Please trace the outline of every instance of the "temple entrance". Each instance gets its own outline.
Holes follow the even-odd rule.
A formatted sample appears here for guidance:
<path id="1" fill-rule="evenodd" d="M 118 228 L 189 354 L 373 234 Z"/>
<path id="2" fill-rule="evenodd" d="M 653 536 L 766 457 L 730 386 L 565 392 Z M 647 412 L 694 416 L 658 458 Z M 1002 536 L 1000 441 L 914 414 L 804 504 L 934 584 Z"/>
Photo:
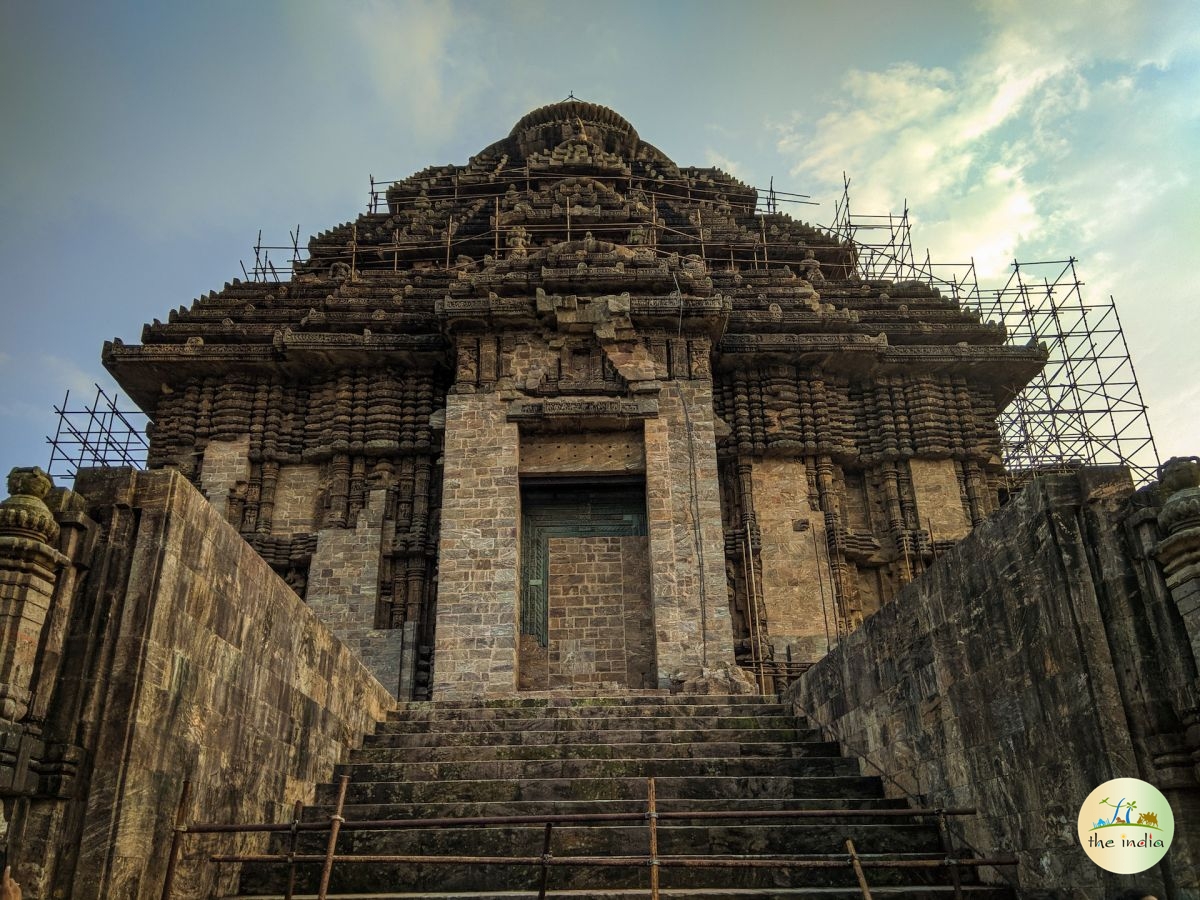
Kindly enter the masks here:
<path id="1" fill-rule="evenodd" d="M 521 691 L 620 685 L 634 689 L 654 686 L 654 631 L 650 597 L 649 558 L 644 480 L 616 478 L 599 480 L 537 479 L 522 482 L 521 549 L 521 635 L 518 682 Z"/>

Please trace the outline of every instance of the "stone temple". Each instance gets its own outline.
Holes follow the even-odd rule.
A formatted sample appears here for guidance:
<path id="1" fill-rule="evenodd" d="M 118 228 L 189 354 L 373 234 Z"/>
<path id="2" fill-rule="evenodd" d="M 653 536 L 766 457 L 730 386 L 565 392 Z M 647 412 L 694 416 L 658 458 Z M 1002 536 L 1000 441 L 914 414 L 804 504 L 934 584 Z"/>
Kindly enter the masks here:
<path id="1" fill-rule="evenodd" d="M 1174 854 L 1145 878 L 1163 896 L 1195 897 L 1200 799 L 1200 709 L 1195 676 L 1200 623 L 1200 465 L 1180 460 L 1158 486 L 1135 493 L 1127 473 L 1101 469 L 1037 480 L 1009 502 L 997 416 L 1038 372 L 1046 356 L 923 283 L 863 279 L 853 245 L 778 212 L 761 213 L 757 191 L 716 169 L 678 166 L 611 109 L 572 100 L 534 110 L 465 165 L 434 166 L 387 188 L 384 205 L 313 237 L 289 281 L 237 281 L 145 327 L 141 344 L 105 343 L 103 363 L 152 421 L 148 472 L 90 470 L 65 491 L 34 470 L 15 470 L 0 516 L 0 569 L 6 654 L 0 667 L 0 773 L 10 856 L 36 897 L 159 897 L 181 783 L 191 783 L 191 820 L 284 821 L 387 716 L 463 718 L 455 710 L 574 710 L 571 702 L 619 702 L 647 713 L 688 696 L 693 723 L 707 705 L 778 692 L 900 801 L 977 810 L 963 831 L 970 846 L 1012 854 L 1011 896 L 1111 897 L 1128 883 L 1091 865 L 1073 836 L 1078 805 L 1106 777 L 1140 776 L 1168 793 L 1178 828 Z M 197 867 L 188 896 L 226 896 Z"/>
<path id="2" fill-rule="evenodd" d="M 933 559 L 997 507 L 1001 469 L 996 414 L 1040 367 L 1041 350 L 1004 346 L 1005 334 L 920 283 L 870 283 L 855 277 L 854 250 L 783 214 L 756 216 L 756 192 L 715 169 L 680 168 L 608 108 L 571 101 L 535 110 L 466 165 L 427 169 L 387 190 L 387 208 L 317 235 L 290 283 L 237 283 L 145 328 L 141 346 L 105 345 L 104 363 L 154 422 L 150 465 L 183 472 L 398 697 L 438 697 L 577 686 L 670 687 L 710 670 L 815 661 Z"/>

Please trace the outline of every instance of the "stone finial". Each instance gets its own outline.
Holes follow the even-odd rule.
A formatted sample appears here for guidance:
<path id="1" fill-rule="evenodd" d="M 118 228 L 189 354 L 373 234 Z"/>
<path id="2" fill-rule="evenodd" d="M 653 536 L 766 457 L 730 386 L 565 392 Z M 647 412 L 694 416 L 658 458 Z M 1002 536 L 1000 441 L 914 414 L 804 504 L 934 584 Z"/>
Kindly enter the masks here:
<path id="1" fill-rule="evenodd" d="M 1181 615 L 1195 654 L 1200 659 L 1200 457 L 1176 457 L 1161 466 L 1159 490 L 1162 497 L 1162 504 L 1157 517 L 1158 524 L 1164 536 L 1155 549 L 1155 554 L 1162 566 L 1167 586 Z"/>
<path id="2" fill-rule="evenodd" d="M 1190 528 L 1200 527 L 1200 457 L 1174 457 L 1160 467 L 1160 490 L 1164 501 L 1158 519 L 1160 527 L 1168 534 L 1174 534 Z"/>
<path id="3" fill-rule="evenodd" d="M 17 467 L 10 471 L 7 484 L 11 496 L 0 504 L 0 535 L 24 537 L 51 544 L 58 538 L 59 527 L 44 500 L 54 486 L 51 477 L 38 467 Z"/>

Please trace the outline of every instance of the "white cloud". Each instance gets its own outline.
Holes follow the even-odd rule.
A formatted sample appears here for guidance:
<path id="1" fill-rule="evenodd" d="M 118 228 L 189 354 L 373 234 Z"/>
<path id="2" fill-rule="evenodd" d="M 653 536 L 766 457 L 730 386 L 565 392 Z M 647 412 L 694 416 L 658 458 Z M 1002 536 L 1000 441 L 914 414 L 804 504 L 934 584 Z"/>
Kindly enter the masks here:
<path id="1" fill-rule="evenodd" d="M 726 156 L 708 147 L 705 152 L 705 159 L 708 166 L 715 167 L 736 178 L 744 180 L 745 176 L 743 166 Z"/>
<path id="2" fill-rule="evenodd" d="M 852 211 L 862 213 L 898 212 L 908 200 L 918 255 L 931 246 L 934 261 L 955 262 L 973 257 L 984 280 L 1003 275 L 1012 259 L 1059 259 L 1075 254 L 1090 293 L 1115 294 L 1145 393 L 1163 413 L 1154 417 L 1161 451 L 1194 453 L 1200 441 L 1195 419 L 1167 411 L 1168 399 L 1182 396 L 1178 384 L 1200 379 L 1200 365 L 1185 348 L 1194 343 L 1200 315 L 1180 301 L 1181 265 L 1188 266 L 1200 239 L 1200 183 L 1194 174 L 1200 164 L 1200 22 L 1188 2 L 1141 3 L 1131 0 L 1037 4 L 1023 0 L 990 0 L 984 7 L 992 31 L 961 63 L 950 68 L 900 64 L 881 71 L 854 71 L 843 81 L 843 92 L 830 108 L 809 121 L 795 121 L 781 130 L 778 148 L 794 161 L 793 173 L 809 192 L 828 197 L 840 192 L 843 170 L 851 176 Z"/>
<path id="3" fill-rule="evenodd" d="M 427 0 L 403 4 L 376 2 L 353 6 L 349 17 L 350 25 L 370 71 L 372 86 L 382 102 L 379 108 L 384 116 L 402 116 L 407 126 L 420 135 L 440 138 L 454 133 L 467 100 L 487 81 L 482 72 L 475 71 L 470 56 L 457 54 L 454 49 L 469 44 L 461 33 L 473 28 L 473 19 L 463 7 L 452 7 L 448 0 Z"/>

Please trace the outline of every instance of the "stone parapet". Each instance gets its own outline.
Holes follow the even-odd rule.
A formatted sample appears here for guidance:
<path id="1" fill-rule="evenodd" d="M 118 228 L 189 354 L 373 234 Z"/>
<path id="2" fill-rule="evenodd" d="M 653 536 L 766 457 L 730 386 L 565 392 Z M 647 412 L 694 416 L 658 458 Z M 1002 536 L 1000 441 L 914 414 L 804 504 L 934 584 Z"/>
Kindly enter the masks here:
<path id="1" fill-rule="evenodd" d="M 1178 615 L 1172 615 L 1162 573 L 1145 554 L 1137 532 L 1149 524 L 1124 470 L 1085 470 L 1077 476 L 1036 478 L 1018 498 L 985 522 L 803 675 L 790 694 L 795 705 L 884 776 L 890 792 L 930 806 L 977 807 L 981 813 L 964 827 L 968 844 L 1015 852 L 1020 862 L 1016 877 L 1021 895 L 1101 900 L 1137 883 L 1161 897 L 1196 898 L 1200 876 L 1200 782 L 1191 762 L 1200 746 L 1195 725 L 1196 663 Z M 1164 791 L 1176 817 L 1175 841 L 1165 862 L 1136 878 L 1109 876 L 1088 860 L 1077 843 L 1076 822 L 1080 806 L 1094 787 L 1114 777 L 1139 777 Z"/>
<path id="2" fill-rule="evenodd" d="M 175 808 L 185 781 L 192 784 L 188 821 L 284 821 L 296 800 L 310 800 L 315 784 L 328 779 L 336 762 L 394 706 L 393 697 L 196 490 L 174 471 L 91 470 L 81 473 L 75 484 L 81 494 L 46 493 L 63 549 L 48 554 L 60 567 L 44 622 L 31 682 L 37 687 L 26 723 L 0 729 L 0 794 L 13 799 L 7 854 L 29 897 L 160 897 Z M 179 875 L 196 896 L 215 896 L 231 888 L 236 872 L 215 876 L 199 859 L 206 849 L 194 844 L 187 853 Z M 230 842 L 230 851 L 259 848 L 253 839 Z M 11 538 L 28 553 L 30 537 Z M 6 652 L 15 638 L 5 633 Z"/>
<path id="3" fill-rule="evenodd" d="M 55 546 L 60 529 L 44 499 L 52 488 L 52 481 L 38 468 L 16 468 L 9 474 L 8 485 L 11 496 L 0 505 L 0 721 L 13 723 L 21 721 L 28 713 L 39 645 L 54 594 L 57 571 L 69 561 Z"/>

